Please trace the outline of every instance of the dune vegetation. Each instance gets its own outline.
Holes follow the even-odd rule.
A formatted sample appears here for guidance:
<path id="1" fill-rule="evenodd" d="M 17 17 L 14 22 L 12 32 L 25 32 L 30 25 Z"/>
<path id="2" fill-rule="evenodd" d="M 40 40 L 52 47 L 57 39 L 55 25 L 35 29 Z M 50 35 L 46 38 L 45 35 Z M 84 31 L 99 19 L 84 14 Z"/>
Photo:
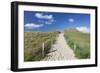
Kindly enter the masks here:
<path id="1" fill-rule="evenodd" d="M 79 30 L 73 29 L 67 29 L 64 31 L 64 35 L 66 40 L 68 44 L 73 50 L 75 54 L 76 57 L 80 59 L 85 59 L 90 58 L 90 34 L 88 33 L 84 33 L 77 31 Z"/>
<path id="2" fill-rule="evenodd" d="M 39 61 L 44 58 L 50 49 L 52 44 L 55 43 L 56 39 L 56 37 L 58 34 L 58 32 L 24 32 L 24 61 Z M 44 57 L 42 54 L 42 45 L 44 42 Z"/>
<path id="3" fill-rule="evenodd" d="M 24 32 L 24 61 L 39 61 L 46 57 L 46 56 L 49 52 L 52 46 L 56 41 L 56 36 L 57 38 L 59 33 L 61 33 L 56 31 L 54 32 Z M 71 47 L 75 54 L 75 58 L 76 57 L 79 59 L 85 59 L 90 58 L 90 34 L 88 33 L 84 33 L 80 32 L 75 29 L 68 29 L 64 30 L 64 36 L 68 45 Z M 43 53 L 43 48 L 42 50 L 43 46 L 42 46 L 43 44 L 44 42 L 44 56 Z"/>

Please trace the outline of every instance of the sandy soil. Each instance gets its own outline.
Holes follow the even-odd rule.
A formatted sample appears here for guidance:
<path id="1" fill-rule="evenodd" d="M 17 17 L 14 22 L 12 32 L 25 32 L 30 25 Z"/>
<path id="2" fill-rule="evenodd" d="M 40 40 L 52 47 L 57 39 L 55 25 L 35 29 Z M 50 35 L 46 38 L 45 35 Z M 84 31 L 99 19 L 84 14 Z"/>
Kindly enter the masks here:
<path id="1" fill-rule="evenodd" d="M 60 33 L 56 40 L 56 42 L 52 47 L 50 51 L 50 53 L 48 53 L 47 57 L 44 58 L 43 61 L 49 61 L 62 60 L 69 60 L 76 59 L 75 55 L 74 55 L 73 51 L 69 46 L 66 41 L 64 37 L 64 34 L 62 33 Z"/>

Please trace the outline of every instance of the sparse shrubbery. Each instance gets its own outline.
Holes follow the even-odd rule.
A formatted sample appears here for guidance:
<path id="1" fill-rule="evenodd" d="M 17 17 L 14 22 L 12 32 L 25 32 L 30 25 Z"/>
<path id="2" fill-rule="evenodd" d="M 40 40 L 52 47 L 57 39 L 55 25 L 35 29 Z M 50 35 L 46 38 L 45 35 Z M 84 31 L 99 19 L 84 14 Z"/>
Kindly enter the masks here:
<path id="1" fill-rule="evenodd" d="M 64 36 L 65 36 L 65 38 L 66 38 L 67 42 L 69 45 L 73 50 L 75 54 L 76 57 L 80 59 L 86 59 L 86 58 L 90 58 L 90 34 L 89 33 L 82 33 L 82 32 L 80 32 L 74 29 L 69 29 L 64 31 Z M 74 47 L 74 45 L 76 46 Z M 74 49 L 75 48 L 75 49 Z"/>
<path id="2" fill-rule="evenodd" d="M 56 37 L 58 34 L 58 32 L 25 32 L 24 35 L 25 36 L 24 39 L 24 61 L 39 61 L 44 58 L 49 51 L 50 49 L 52 44 L 56 41 Z M 44 49 L 45 47 L 44 52 L 44 56 L 42 56 L 42 46 L 43 42 L 45 44 Z"/>

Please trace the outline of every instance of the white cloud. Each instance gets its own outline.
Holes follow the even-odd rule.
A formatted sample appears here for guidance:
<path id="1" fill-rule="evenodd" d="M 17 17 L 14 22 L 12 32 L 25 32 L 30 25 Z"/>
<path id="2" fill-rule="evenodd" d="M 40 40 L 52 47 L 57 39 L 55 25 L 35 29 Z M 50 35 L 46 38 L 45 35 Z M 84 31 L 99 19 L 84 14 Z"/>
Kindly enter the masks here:
<path id="1" fill-rule="evenodd" d="M 73 18 L 69 18 L 68 21 L 70 22 L 74 22 L 74 19 Z"/>
<path id="2" fill-rule="evenodd" d="M 89 33 L 90 31 L 91 30 L 87 27 L 83 26 L 79 27 L 76 27 L 77 30 L 85 33 Z"/>
<path id="3" fill-rule="evenodd" d="M 56 22 L 56 20 L 52 19 L 44 22 L 46 23 L 44 24 L 53 24 L 51 23 Z"/>
<path id="4" fill-rule="evenodd" d="M 53 19 L 53 15 L 43 15 L 43 13 L 35 13 L 35 16 L 40 19 L 49 19 L 49 20 Z"/>
<path id="5" fill-rule="evenodd" d="M 31 23 L 27 23 L 29 24 L 25 24 L 24 26 L 29 29 L 33 29 L 38 28 L 43 26 L 43 24 L 39 24 Z"/>
<path id="6" fill-rule="evenodd" d="M 57 21 L 53 19 L 51 20 L 50 21 L 50 22 L 54 22 Z"/>

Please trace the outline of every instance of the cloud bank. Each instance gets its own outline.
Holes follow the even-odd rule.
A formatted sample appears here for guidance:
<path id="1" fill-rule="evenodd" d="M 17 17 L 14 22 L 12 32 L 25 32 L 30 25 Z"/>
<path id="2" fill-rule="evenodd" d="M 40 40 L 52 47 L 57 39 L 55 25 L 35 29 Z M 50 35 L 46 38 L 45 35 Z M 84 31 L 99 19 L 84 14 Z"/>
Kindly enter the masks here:
<path id="1" fill-rule="evenodd" d="M 25 24 L 24 26 L 29 29 L 33 29 L 43 27 L 43 24 L 39 24 L 31 23 L 27 23 L 29 24 Z"/>
<path id="2" fill-rule="evenodd" d="M 43 13 L 35 13 L 35 16 L 40 19 L 50 19 L 48 20 L 53 19 L 53 15 L 43 15 Z"/>
<path id="3" fill-rule="evenodd" d="M 40 22 L 44 24 L 52 24 L 54 21 L 55 23 L 55 21 L 52 14 L 47 14 L 39 13 L 35 13 L 35 17 L 39 19 L 39 23 Z M 45 19 L 45 20 L 44 21 L 44 19 Z"/>
<path id="4" fill-rule="evenodd" d="M 90 32 L 90 29 L 89 28 L 85 26 L 80 26 L 82 27 L 76 27 L 77 30 L 81 32 L 88 33 Z"/>

